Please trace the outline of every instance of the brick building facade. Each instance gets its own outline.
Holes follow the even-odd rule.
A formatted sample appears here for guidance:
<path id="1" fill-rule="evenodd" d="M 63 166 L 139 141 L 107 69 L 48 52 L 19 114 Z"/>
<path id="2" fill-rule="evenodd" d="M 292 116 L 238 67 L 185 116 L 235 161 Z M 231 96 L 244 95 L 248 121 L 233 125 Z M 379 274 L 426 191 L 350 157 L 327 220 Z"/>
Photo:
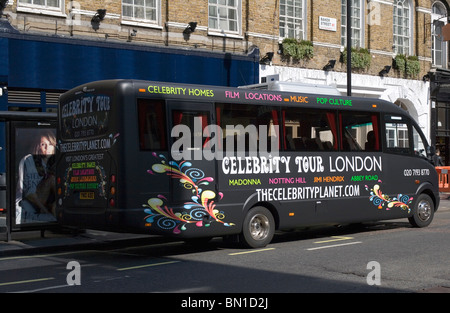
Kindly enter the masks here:
<path id="1" fill-rule="evenodd" d="M 76 1 L 60 0 L 8 0 L 4 11 L 10 24 L 22 34 L 42 34 L 64 38 L 131 45 L 184 49 L 187 54 L 197 51 L 235 55 L 248 55 L 257 47 L 260 52 L 259 79 L 269 75 L 278 75 L 280 80 L 332 85 L 345 95 L 347 83 L 345 56 L 346 50 L 346 1 L 308 0 L 211 0 L 207 1 L 193 0 L 186 1 L 172 0 L 102 0 L 96 1 L 80 0 Z M 442 96 L 437 104 L 430 97 L 430 78 L 436 70 L 446 70 L 448 66 L 448 44 L 442 40 L 441 31 L 448 21 L 449 0 L 350 0 L 352 16 L 351 23 L 353 55 L 352 95 L 386 99 L 408 110 L 419 123 L 430 141 L 439 144 L 447 156 L 449 131 L 442 132 L 442 138 L 435 138 L 438 127 L 450 128 L 447 116 L 450 110 Z M 287 42 L 284 38 L 292 38 L 298 40 Z M 440 112 L 435 111 L 436 106 L 444 108 Z"/>
<path id="2" fill-rule="evenodd" d="M 341 60 L 343 42 L 342 31 L 345 27 L 345 0 L 343 6 L 342 1 L 309 0 L 285 1 L 272 0 L 254 1 L 239 0 L 229 1 L 182 1 L 174 0 L 170 1 L 158 0 L 147 1 L 119 0 L 79 1 L 49 0 L 9 0 L 4 13 L 8 15 L 11 25 L 22 32 L 37 32 L 70 37 L 91 37 L 101 40 L 115 40 L 155 45 L 180 46 L 192 49 L 204 49 L 208 51 L 226 51 L 232 53 L 246 53 L 253 45 L 259 47 L 262 56 L 267 52 L 275 52 L 272 64 L 279 66 L 301 67 L 312 69 L 322 69 L 329 59 Z M 410 75 L 399 70 L 389 72 L 388 77 L 420 79 L 432 68 L 433 25 L 431 21 L 440 15 L 433 13 L 432 6 L 438 6 L 446 12 L 449 8 L 447 1 L 413 0 L 352 0 L 353 23 L 358 32 L 353 45 L 369 50 L 372 59 L 369 66 L 355 71 L 370 75 L 377 75 L 387 65 L 392 64 L 392 57 L 396 55 L 394 37 L 394 18 L 401 19 L 398 23 L 403 23 L 400 37 L 409 37 L 410 41 L 404 54 L 408 56 L 417 56 L 421 70 Z M 293 60 L 277 53 L 284 34 L 290 37 L 288 32 L 283 33 L 281 28 L 294 29 L 296 39 L 312 41 L 313 45 L 314 57 L 307 59 Z M 104 18 L 95 25 L 93 18 L 99 9 L 107 10 Z M 195 31 L 189 34 L 184 32 L 189 22 L 196 22 Z M 346 67 L 343 62 L 337 62 L 334 70 L 346 72 Z M 323 20 L 334 20 L 335 25 L 329 28 L 324 27 Z M 394 17 L 394 10 L 403 10 L 401 14 Z M 216 13 L 218 22 L 213 24 L 214 15 Z"/>

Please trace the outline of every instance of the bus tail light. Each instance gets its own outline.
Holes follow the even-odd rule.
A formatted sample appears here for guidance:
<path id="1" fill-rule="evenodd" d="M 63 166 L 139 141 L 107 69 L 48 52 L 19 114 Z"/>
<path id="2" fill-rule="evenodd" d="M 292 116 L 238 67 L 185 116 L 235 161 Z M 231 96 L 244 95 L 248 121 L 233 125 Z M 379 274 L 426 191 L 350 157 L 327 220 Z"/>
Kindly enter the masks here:
<path id="1" fill-rule="evenodd" d="M 61 178 L 61 177 L 57 177 L 56 179 L 57 195 L 60 196 L 62 195 Z"/>
<path id="2" fill-rule="evenodd" d="M 116 193 L 116 188 L 115 184 L 117 180 L 115 174 L 111 174 L 110 179 L 109 196 L 110 196 L 109 203 L 110 207 L 115 207 L 116 203 L 116 197 L 115 199 Z"/>

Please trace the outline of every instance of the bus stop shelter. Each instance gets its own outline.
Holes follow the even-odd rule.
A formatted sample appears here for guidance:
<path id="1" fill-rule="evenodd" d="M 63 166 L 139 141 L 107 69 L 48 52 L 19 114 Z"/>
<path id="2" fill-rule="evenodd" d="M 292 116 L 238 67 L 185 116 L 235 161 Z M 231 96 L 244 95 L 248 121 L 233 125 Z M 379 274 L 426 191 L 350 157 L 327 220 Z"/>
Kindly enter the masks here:
<path id="1" fill-rule="evenodd" d="M 51 167 L 55 163 L 56 141 L 56 125 L 57 117 L 56 113 L 32 112 L 0 111 L 0 126 L 5 128 L 5 146 L 1 147 L 6 152 L 6 174 L 0 177 L 0 205 L 2 209 L 0 213 L 0 232 L 4 233 L 7 241 L 11 240 L 11 231 L 43 230 L 51 228 L 57 225 L 55 215 L 51 216 L 53 203 L 55 199 L 54 186 L 55 177 Z M 41 153 L 39 149 L 51 145 L 52 153 Z M 39 208 L 33 203 L 39 200 L 46 205 Z M 35 214 L 27 214 L 34 211 Z"/>

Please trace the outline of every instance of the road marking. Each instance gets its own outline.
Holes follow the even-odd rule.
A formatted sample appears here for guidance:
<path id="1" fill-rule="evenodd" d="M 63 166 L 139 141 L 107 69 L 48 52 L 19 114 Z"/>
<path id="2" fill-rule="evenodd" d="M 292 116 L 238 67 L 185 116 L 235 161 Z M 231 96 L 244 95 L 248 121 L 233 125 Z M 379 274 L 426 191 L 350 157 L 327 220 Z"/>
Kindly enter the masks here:
<path id="1" fill-rule="evenodd" d="M 357 244 L 363 243 L 360 241 L 355 241 L 357 242 L 352 242 L 339 244 L 333 245 L 324 246 L 312 248 L 305 249 L 309 251 L 322 249 L 338 247 L 343 246 Z"/>
<path id="2" fill-rule="evenodd" d="M 98 252 L 94 250 L 78 250 L 76 251 L 62 252 L 58 253 L 46 254 L 30 255 L 20 256 L 16 256 L 0 258 L 0 261 L 19 260 L 22 259 L 43 258 L 52 257 L 73 254 L 85 253 L 92 252 Z"/>
<path id="3" fill-rule="evenodd" d="M 229 253 L 229 255 L 239 255 L 244 254 L 255 253 L 267 251 L 273 250 L 276 248 L 268 248 L 264 249 L 252 250 L 243 252 Z"/>
<path id="4" fill-rule="evenodd" d="M 70 285 L 65 284 L 67 285 L 49 286 L 51 287 L 40 288 L 32 290 L 15 291 L 14 293 L 30 293 L 39 292 L 47 290 L 57 289 L 59 288 L 74 287 Z"/>
<path id="5" fill-rule="evenodd" d="M 157 266 L 170 264 L 182 262 L 180 261 L 166 261 L 168 262 L 164 262 L 148 264 L 136 266 L 124 268 L 118 268 L 117 271 L 121 271 L 137 269 L 141 268 Z"/>
<path id="6" fill-rule="evenodd" d="M 328 240 L 313 242 L 317 244 L 330 242 L 346 240 L 355 239 L 352 237 L 336 236 L 332 236 L 330 237 L 335 239 L 332 239 Z"/>
<path id="7" fill-rule="evenodd" d="M 14 285 L 19 284 L 31 283 L 35 282 L 46 281 L 56 279 L 53 277 L 49 277 L 47 278 L 43 278 L 31 280 L 16 281 L 3 283 L 0 283 L 0 286 Z"/>

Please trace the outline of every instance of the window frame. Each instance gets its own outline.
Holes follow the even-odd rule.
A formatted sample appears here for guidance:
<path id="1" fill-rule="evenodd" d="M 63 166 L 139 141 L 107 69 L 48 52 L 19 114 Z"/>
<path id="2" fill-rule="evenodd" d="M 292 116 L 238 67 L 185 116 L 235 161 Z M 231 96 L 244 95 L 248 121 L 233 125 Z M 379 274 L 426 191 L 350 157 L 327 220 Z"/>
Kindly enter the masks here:
<path id="1" fill-rule="evenodd" d="M 170 117 L 172 129 L 177 126 L 181 125 L 187 127 L 190 131 L 190 147 L 183 146 L 183 150 L 184 149 L 195 151 L 195 150 L 200 151 L 207 144 L 211 137 L 204 137 L 204 130 L 207 126 L 211 125 L 212 118 L 211 111 L 207 109 L 203 108 L 198 109 L 190 108 L 182 108 L 171 108 L 170 113 Z M 201 128 L 197 129 L 196 126 L 199 122 L 201 124 Z M 171 135 L 172 143 L 176 141 Z M 201 145 L 196 145 L 201 142 Z"/>
<path id="2" fill-rule="evenodd" d="M 435 124 L 437 136 L 449 136 L 450 134 L 450 103 L 448 103 L 444 101 L 435 101 L 436 111 L 437 115 Z"/>
<path id="3" fill-rule="evenodd" d="M 402 155 L 409 156 L 413 156 L 413 148 L 414 142 L 413 144 L 412 125 L 413 125 L 410 119 L 406 117 L 396 114 L 384 114 L 383 123 L 384 127 L 383 138 L 384 145 L 385 147 L 384 152 L 386 153 Z M 398 130 L 403 131 L 403 134 L 406 134 L 407 136 L 408 143 L 406 147 L 397 146 L 393 147 L 389 147 L 389 138 L 387 134 L 389 130 L 388 124 L 405 124 L 407 129 L 403 129 L 400 127 L 396 127 L 394 131 L 397 131 L 393 140 L 397 140 L 397 143 L 405 139 L 399 139 L 398 135 Z"/>
<path id="4" fill-rule="evenodd" d="M 48 6 L 47 3 L 48 0 L 46 0 L 44 5 L 40 4 L 36 4 L 24 2 L 24 0 L 17 0 L 17 11 L 20 12 L 30 13 L 35 14 L 39 14 L 55 16 L 62 17 L 68 17 L 65 13 L 65 4 L 66 0 L 59 0 L 59 6 Z M 36 0 L 30 0 L 32 2 Z"/>
<path id="5" fill-rule="evenodd" d="M 427 150 L 428 144 L 426 139 L 418 126 L 419 125 L 412 124 L 411 130 L 412 132 L 412 137 L 411 135 L 412 140 L 413 150 L 414 156 L 426 159 L 428 159 L 427 154 Z M 419 149 L 422 144 L 423 150 L 423 151 Z"/>
<path id="6" fill-rule="evenodd" d="M 281 39 L 288 38 L 294 38 L 298 40 L 305 40 L 307 31 L 306 29 L 307 25 L 306 20 L 307 22 L 307 4 L 306 0 L 298 0 L 301 4 L 301 17 L 295 17 L 295 8 L 296 10 L 295 2 L 293 2 L 293 11 L 294 15 L 288 15 L 286 10 L 284 15 L 282 15 L 281 10 L 282 2 L 287 0 L 280 0 L 279 9 L 279 36 Z M 300 30 L 301 36 L 297 36 L 297 34 L 294 34 L 294 36 L 289 36 L 289 32 L 288 21 L 287 21 L 290 17 L 293 21 L 294 28 L 291 30 L 295 33 L 296 31 L 296 26 L 300 24 Z M 285 20 L 285 26 L 281 28 L 282 18 Z M 282 29 L 285 29 L 284 37 L 281 33 Z M 287 7 L 288 5 L 287 3 L 283 4 Z"/>
<path id="7" fill-rule="evenodd" d="M 448 60 L 447 53 L 448 49 L 447 48 L 447 43 L 441 40 L 438 40 L 439 33 L 443 32 L 441 28 L 447 24 L 447 10 L 444 4 L 441 1 L 437 1 L 432 4 L 431 23 L 431 33 L 432 45 L 431 49 L 432 57 L 432 65 L 436 67 L 447 68 L 447 58 Z M 441 50 L 441 56 L 438 64 L 437 61 L 436 52 Z M 436 49 L 436 44 L 440 44 L 440 49 Z M 441 13 L 437 11 L 442 10 Z M 444 13 L 445 15 L 440 14 Z"/>
<path id="8" fill-rule="evenodd" d="M 154 20 L 146 18 L 136 18 L 134 15 L 135 6 L 134 0 L 132 0 L 133 4 L 124 4 L 124 0 L 121 0 L 121 23 L 124 24 L 140 26 L 145 26 L 145 24 L 150 25 L 160 25 L 161 21 L 161 1 L 159 0 L 155 0 L 155 6 L 156 4 L 155 11 L 156 11 Z M 133 16 L 124 15 L 124 5 L 127 6 L 132 6 Z M 145 0 L 144 1 L 144 15 L 145 13 L 146 7 Z"/>
<path id="9" fill-rule="evenodd" d="M 413 51 L 414 33 L 413 22 L 413 6 L 411 0 L 394 0 L 393 7 L 393 49 L 395 53 L 400 54 L 408 55 L 412 55 Z M 407 15 L 408 20 L 406 24 L 403 20 L 401 25 L 398 21 L 399 18 L 407 16 L 403 12 L 407 9 L 408 10 Z M 402 10 L 403 16 L 396 15 L 399 9 L 398 1 L 403 1 Z M 408 31 L 407 35 L 397 33 L 398 27 L 406 28 Z M 407 39 L 408 43 L 407 45 L 403 44 L 399 44 L 399 39 Z M 397 18 L 397 24 L 396 21 L 396 16 Z M 406 3 L 406 5 L 403 4 Z"/>
<path id="10" fill-rule="evenodd" d="M 365 23 L 364 16 L 365 18 L 365 1 L 361 0 L 356 0 L 359 4 L 359 14 L 358 18 L 359 18 L 358 28 L 352 26 L 352 38 L 351 39 L 352 47 L 361 48 L 365 47 L 364 35 L 365 31 L 364 27 Z M 347 27 L 346 23 L 347 17 L 346 4 L 348 0 L 341 0 L 341 29 L 340 27 L 341 33 L 340 37 L 341 39 L 341 45 L 345 47 L 347 44 Z M 356 37 L 355 36 L 355 29 L 357 29 L 360 31 L 359 38 Z M 352 13 L 352 25 L 355 18 Z M 358 44 L 354 44 L 356 39 L 358 40 Z"/>
<path id="11" fill-rule="evenodd" d="M 381 125 L 380 124 L 380 114 L 376 112 L 362 111 L 339 111 L 339 131 L 340 135 L 339 146 L 341 152 L 382 152 L 382 142 L 380 132 Z M 348 115 L 358 123 L 349 124 L 344 126 L 344 119 L 348 119 Z M 345 139 L 351 139 L 354 147 L 359 147 L 359 149 L 352 148 L 347 140 L 348 148 L 344 148 Z M 351 126 L 352 130 L 356 130 L 355 134 L 346 131 L 348 126 Z M 370 131 L 373 133 L 372 142 L 368 139 Z M 359 116 L 365 118 L 358 121 Z M 346 138 L 347 132 L 351 137 Z M 368 128 L 370 123 L 370 129 Z"/>
<path id="12" fill-rule="evenodd" d="M 280 107 L 267 105 L 255 104 L 242 105 L 238 103 L 232 103 L 217 101 L 215 105 L 217 124 L 222 129 L 222 141 L 219 141 L 219 150 L 223 151 L 227 153 L 234 151 L 236 153 L 251 153 L 257 151 L 262 152 L 269 152 L 274 145 L 279 152 L 282 139 L 280 132 Z M 257 136 L 262 136 L 258 138 L 251 138 L 251 134 L 246 132 L 251 130 L 253 125 Z M 262 144 L 260 138 L 264 138 L 268 141 Z M 267 133 L 263 135 L 259 132 L 266 129 Z M 229 144 L 233 143 L 232 150 Z M 242 130 L 243 134 L 238 134 Z M 265 129 L 259 126 L 267 127 Z"/>
<path id="13" fill-rule="evenodd" d="M 226 4 L 219 4 L 219 0 L 208 0 L 208 30 L 209 34 L 217 34 L 224 35 L 229 34 L 236 35 L 240 35 L 242 30 L 242 0 L 234 0 L 236 4 L 235 6 L 228 5 L 228 0 Z M 227 15 L 227 29 L 222 29 L 220 25 L 220 20 L 219 7 L 228 11 L 231 8 L 235 9 L 236 13 L 236 26 L 237 30 L 229 30 L 229 23 L 228 12 Z M 217 6 L 217 8 L 215 16 L 210 15 L 211 6 Z M 210 19 L 216 19 L 217 27 L 211 26 Z"/>
<path id="14" fill-rule="evenodd" d="M 318 110 L 311 108 L 307 108 L 287 106 L 285 107 L 280 107 L 282 135 L 282 143 L 283 151 L 296 152 L 335 152 L 339 151 L 339 139 L 338 135 L 339 129 L 339 125 L 336 123 L 338 111 L 334 110 L 322 109 Z M 300 120 L 293 119 L 293 117 L 305 116 L 311 114 L 316 114 L 322 122 L 325 117 L 327 125 L 321 130 L 329 131 L 333 140 L 322 141 L 317 125 L 313 124 L 304 127 L 300 124 Z M 287 131 L 290 127 L 288 122 L 299 122 L 298 126 L 291 123 L 292 127 L 292 131 Z M 298 133 L 294 136 L 294 131 Z M 315 122 L 320 121 L 317 118 Z M 301 121 L 303 124 L 304 120 Z"/>
<path id="15" fill-rule="evenodd" d="M 168 151 L 167 129 L 166 110 L 167 110 L 165 101 L 163 100 L 144 98 L 139 98 L 139 96 L 136 100 L 137 118 L 137 122 L 139 147 L 139 151 Z M 156 105 L 160 107 L 158 109 L 163 116 L 158 116 L 160 117 L 159 124 L 154 125 L 149 123 L 148 115 L 142 115 L 151 111 L 156 112 L 155 109 Z M 150 138 L 144 136 L 150 136 L 149 132 L 145 131 L 149 128 L 158 128 L 159 136 L 161 136 L 160 140 L 159 147 L 155 146 Z M 152 110 L 148 110 L 151 108 Z"/>

